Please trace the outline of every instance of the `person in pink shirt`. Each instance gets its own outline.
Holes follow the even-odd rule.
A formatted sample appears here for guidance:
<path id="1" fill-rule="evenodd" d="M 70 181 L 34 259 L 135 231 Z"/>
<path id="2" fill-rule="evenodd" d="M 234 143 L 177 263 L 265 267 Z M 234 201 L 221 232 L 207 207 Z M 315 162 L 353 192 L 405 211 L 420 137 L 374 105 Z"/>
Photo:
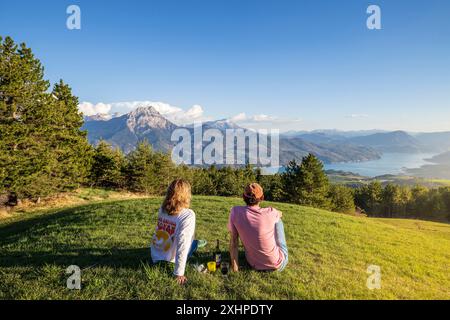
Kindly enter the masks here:
<path id="1" fill-rule="evenodd" d="M 239 238 L 244 246 L 247 261 L 252 268 L 261 271 L 272 271 L 276 270 L 281 271 L 285 268 L 288 262 L 288 250 L 286 242 L 283 223 L 281 219 L 283 213 L 271 207 L 262 208 L 258 205 L 264 200 L 264 195 L 262 187 L 258 183 L 253 183 L 245 187 L 243 196 L 246 206 L 236 206 L 231 209 L 228 226 L 231 235 L 230 242 L 231 270 L 235 272 L 239 270 L 238 256 Z"/>

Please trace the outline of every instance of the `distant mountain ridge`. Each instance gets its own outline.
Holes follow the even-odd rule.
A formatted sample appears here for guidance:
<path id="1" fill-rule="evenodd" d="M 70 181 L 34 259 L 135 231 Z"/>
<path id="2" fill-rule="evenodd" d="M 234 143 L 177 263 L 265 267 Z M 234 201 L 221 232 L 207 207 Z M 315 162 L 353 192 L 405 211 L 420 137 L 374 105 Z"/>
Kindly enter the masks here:
<path id="1" fill-rule="evenodd" d="M 139 107 L 127 114 L 108 120 L 93 120 L 85 122 L 82 129 L 88 131 L 88 138 L 90 143 L 95 145 L 102 139 L 121 149 L 126 153 L 132 151 L 140 141 L 146 140 L 152 145 L 155 150 L 169 151 L 175 145 L 170 140 L 171 134 L 178 126 L 166 119 L 152 106 L 143 107 Z"/>
<path id="2" fill-rule="evenodd" d="M 173 131 L 178 128 L 186 128 L 193 131 L 193 126 L 179 126 L 173 123 L 160 114 L 153 106 L 141 106 L 127 114 L 109 119 L 101 115 L 95 117 L 91 116 L 85 122 L 82 129 L 87 130 L 89 142 L 95 145 L 102 139 L 121 149 L 126 153 L 132 151 L 140 141 L 146 140 L 152 145 L 155 150 L 168 152 L 175 146 L 176 142 L 171 141 L 171 136 Z M 284 165 L 293 159 L 300 161 L 302 157 L 310 153 L 315 154 L 318 158 L 327 163 L 337 162 L 364 161 L 379 158 L 381 154 L 375 150 L 364 146 L 351 145 L 345 142 L 339 143 L 314 143 L 298 137 L 287 137 L 281 134 L 280 139 L 280 164 Z M 220 131 L 225 135 L 225 130 L 230 129 L 244 129 L 236 124 L 226 119 L 202 123 L 203 130 L 212 129 L 216 129 Z"/>
<path id="3" fill-rule="evenodd" d="M 354 137 L 349 139 L 349 142 L 354 144 L 368 146 L 376 149 L 383 152 L 412 153 L 419 153 L 425 151 L 427 148 L 423 145 L 418 140 L 407 133 L 403 131 L 393 131 L 395 132 L 381 133 L 377 133 L 367 136 Z"/>
<path id="4" fill-rule="evenodd" d="M 380 130 L 349 131 L 327 130 L 317 130 L 308 132 L 304 131 L 280 134 L 280 164 L 284 165 L 293 159 L 298 161 L 308 153 L 312 153 L 325 163 L 348 162 L 358 162 L 379 159 L 383 153 L 393 152 L 398 153 L 438 153 L 450 150 L 450 132 L 430 133 L 416 133 L 412 134 L 402 131 L 385 132 Z M 91 144 L 96 144 L 103 139 L 127 153 L 133 150 L 140 141 L 147 140 L 155 150 L 168 152 L 175 146 L 176 142 L 171 141 L 172 132 L 178 128 L 185 128 L 193 131 L 193 125 L 179 126 L 165 118 L 151 105 L 141 106 L 126 114 L 120 116 L 98 115 L 86 117 L 83 129 L 88 131 L 88 138 Z M 202 125 L 203 130 L 212 129 L 218 130 L 224 134 L 226 129 L 244 129 L 226 118 L 221 120 L 205 122 Z M 209 143 L 205 142 L 204 146 Z"/>
<path id="5" fill-rule="evenodd" d="M 333 130 L 316 130 L 309 132 L 291 132 L 286 136 L 292 138 L 300 138 L 313 143 L 330 144 L 348 144 L 369 147 L 383 153 L 441 153 L 450 150 L 450 132 L 418 133 L 410 133 L 403 131 L 395 131 L 389 132 L 377 130 L 371 130 L 350 132 Z"/>

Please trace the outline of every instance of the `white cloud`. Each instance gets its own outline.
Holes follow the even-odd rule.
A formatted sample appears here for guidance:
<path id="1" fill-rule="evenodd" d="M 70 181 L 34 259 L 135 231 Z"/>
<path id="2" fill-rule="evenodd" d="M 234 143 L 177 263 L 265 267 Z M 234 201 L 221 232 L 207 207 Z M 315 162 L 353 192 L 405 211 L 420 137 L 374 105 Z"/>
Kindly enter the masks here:
<path id="1" fill-rule="evenodd" d="M 199 105 L 194 105 L 186 110 L 163 102 L 158 102 L 145 100 L 143 101 L 130 101 L 107 103 L 99 103 L 95 104 L 90 102 L 83 102 L 79 105 L 79 109 L 84 115 L 91 116 L 99 113 L 113 115 L 113 114 L 122 115 L 130 112 L 140 106 L 152 106 L 162 115 L 169 120 L 178 125 L 184 125 L 191 124 L 197 121 L 209 121 L 214 119 L 204 116 L 204 109 Z M 264 114 L 248 115 L 245 113 L 240 113 L 228 119 L 228 120 L 237 124 L 242 127 L 250 129 L 279 129 L 283 132 L 283 129 L 294 129 L 298 128 L 299 124 L 302 120 L 298 118 L 283 118 Z"/>
<path id="2" fill-rule="evenodd" d="M 252 116 L 248 116 L 244 113 L 240 113 L 228 119 L 230 120 L 230 121 L 238 123 L 239 122 L 267 122 L 282 121 L 286 121 L 282 119 L 277 117 L 276 117 L 263 114 L 254 115 Z M 288 120 L 291 121 L 296 121 L 296 119 L 292 119 L 294 120 Z"/>
<path id="3" fill-rule="evenodd" d="M 178 121 L 179 123 L 186 124 L 192 123 L 194 121 L 202 121 L 203 119 L 203 115 L 204 111 L 202 107 L 199 105 L 194 105 L 189 109 L 185 112 L 181 111 L 174 114 L 174 121 Z"/>
<path id="4" fill-rule="evenodd" d="M 144 100 L 146 101 L 130 101 L 110 103 L 112 107 L 111 112 L 113 113 L 124 114 L 128 113 L 133 110 L 140 106 L 147 106 L 151 105 L 159 112 L 163 115 L 178 113 L 183 111 L 181 108 L 175 107 L 169 104 L 161 102 L 150 101 Z"/>
<path id="5" fill-rule="evenodd" d="M 229 120 L 233 122 L 239 122 L 244 121 L 248 118 L 247 117 L 245 113 L 240 113 L 235 116 L 230 118 Z"/>
<path id="6" fill-rule="evenodd" d="M 277 117 L 273 117 L 263 114 L 258 114 L 260 115 L 255 115 L 251 117 L 251 121 L 252 120 L 256 122 L 262 122 L 273 121 L 278 119 Z"/>
<path id="7" fill-rule="evenodd" d="M 187 110 L 162 102 L 158 102 L 145 100 L 146 101 L 129 101 L 109 103 L 99 103 L 95 104 L 88 102 L 84 102 L 79 105 L 79 110 L 83 112 L 84 115 L 94 115 L 99 113 L 110 114 L 116 114 L 120 115 L 128 113 L 140 106 L 153 106 L 158 112 L 169 120 L 179 125 L 189 124 L 195 121 L 205 121 L 210 119 L 203 116 L 204 110 L 200 105 L 194 105 Z"/>
<path id="8" fill-rule="evenodd" d="M 83 102 L 78 106 L 80 111 L 86 116 L 89 116 L 97 114 L 108 114 L 111 110 L 111 104 L 99 103 L 95 104 L 88 102 Z"/>
<path id="9" fill-rule="evenodd" d="M 286 128 L 297 128 L 302 119 L 298 118 L 283 118 L 262 114 L 260 114 L 249 116 L 244 113 L 240 113 L 228 119 L 231 121 L 245 128 L 252 129 L 280 129 L 281 132 Z"/>

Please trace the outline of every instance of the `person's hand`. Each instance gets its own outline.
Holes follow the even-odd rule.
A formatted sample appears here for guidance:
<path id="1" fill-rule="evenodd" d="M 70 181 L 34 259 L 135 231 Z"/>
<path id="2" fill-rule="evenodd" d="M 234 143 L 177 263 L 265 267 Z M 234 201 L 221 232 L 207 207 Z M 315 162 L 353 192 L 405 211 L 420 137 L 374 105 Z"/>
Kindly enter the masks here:
<path id="1" fill-rule="evenodd" d="M 183 285 L 187 282 L 187 278 L 184 276 L 176 276 L 176 280 L 179 285 Z"/>

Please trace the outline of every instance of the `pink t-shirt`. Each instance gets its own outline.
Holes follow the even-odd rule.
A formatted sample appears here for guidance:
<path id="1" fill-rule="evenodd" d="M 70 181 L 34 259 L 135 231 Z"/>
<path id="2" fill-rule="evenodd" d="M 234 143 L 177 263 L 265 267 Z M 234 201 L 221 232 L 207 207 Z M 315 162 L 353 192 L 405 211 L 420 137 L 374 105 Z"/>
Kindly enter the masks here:
<path id="1" fill-rule="evenodd" d="M 273 270 L 279 268 L 283 261 L 284 257 L 282 252 L 276 243 L 275 236 L 275 224 L 279 221 L 281 214 L 278 210 L 270 207 L 266 208 L 243 206 L 237 206 L 231 209 L 229 220 L 228 228 L 233 234 L 237 233 L 241 240 L 245 249 L 245 252 L 248 263 L 256 270 Z"/>

